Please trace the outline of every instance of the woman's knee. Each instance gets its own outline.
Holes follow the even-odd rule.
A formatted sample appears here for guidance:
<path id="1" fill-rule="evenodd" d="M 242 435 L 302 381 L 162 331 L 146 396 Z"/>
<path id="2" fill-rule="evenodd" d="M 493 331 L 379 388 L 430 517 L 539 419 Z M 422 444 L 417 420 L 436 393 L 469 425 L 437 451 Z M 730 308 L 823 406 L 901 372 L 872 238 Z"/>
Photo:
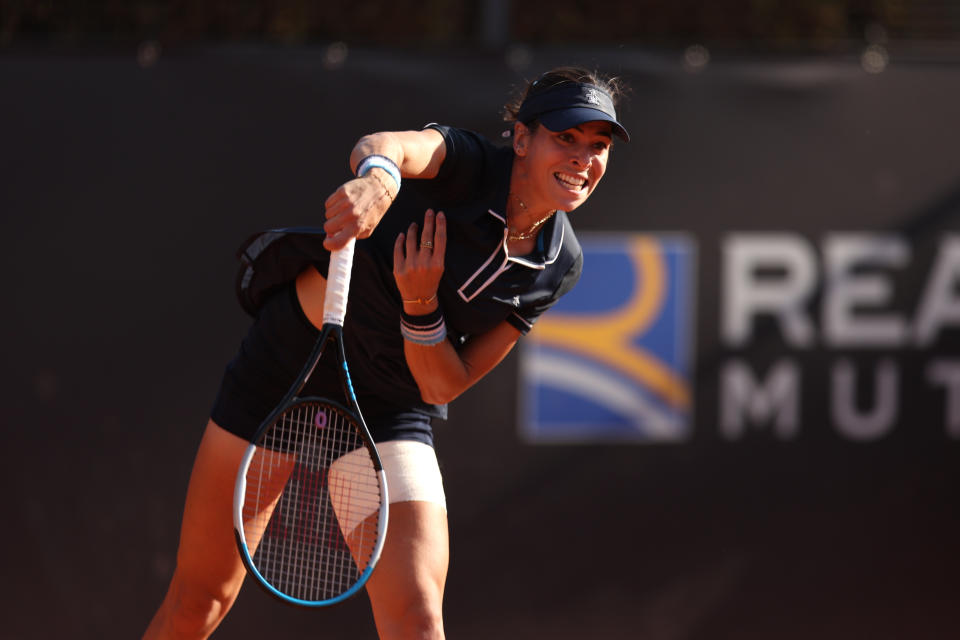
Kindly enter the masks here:
<path id="1" fill-rule="evenodd" d="M 425 502 L 404 502 L 391 504 L 390 526 L 381 558 L 367 586 L 380 638 L 411 638 L 436 639 L 443 638 L 442 603 L 448 560 L 448 549 L 446 511 L 441 505 Z"/>
<path id="2" fill-rule="evenodd" d="M 224 617 L 238 595 L 245 573 L 235 542 L 232 520 L 233 487 L 239 460 L 246 448 L 243 441 L 222 429 L 211 421 L 206 429 L 193 467 L 181 527 L 176 569 L 162 607 L 161 624 L 179 638 L 205 638 Z"/>
<path id="3" fill-rule="evenodd" d="M 428 599 L 419 599 L 408 603 L 405 607 L 399 607 L 388 616 L 383 617 L 378 627 L 382 640 L 395 639 L 441 640 L 444 636 L 441 605 L 439 601 L 432 601 Z"/>
<path id="4" fill-rule="evenodd" d="M 242 581 L 222 583 L 218 585 L 209 585 L 200 580 L 181 575 L 175 575 L 171 584 L 170 597 L 168 604 L 169 626 L 180 638 L 204 638 L 212 632 L 226 615 L 238 595 Z"/>

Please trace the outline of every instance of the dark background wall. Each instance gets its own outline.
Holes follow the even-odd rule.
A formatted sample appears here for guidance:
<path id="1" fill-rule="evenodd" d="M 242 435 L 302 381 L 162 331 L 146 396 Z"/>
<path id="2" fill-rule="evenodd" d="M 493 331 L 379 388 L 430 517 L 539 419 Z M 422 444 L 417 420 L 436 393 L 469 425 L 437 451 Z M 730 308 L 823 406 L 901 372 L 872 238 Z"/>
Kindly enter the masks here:
<path id="1" fill-rule="evenodd" d="M 945 429 L 947 398 L 919 382 L 930 359 L 957 357 L 958 325 L 947 326 L 930 347 L 887 350 L 790 349 L 774 326 L 762 325 L 749 345 L 737 350 L 720 341 L 722 242 L 728 231 L 797 233 L 816 249 L 829 231 L 883 231 L 905 238 L 914 250 L 895 282 L 895 308 L 910 317 L 944 237 L 959 229 L 960 69 L 950 56 L 891 46 L 883 73 L 867 73 L 859 43 L 846 51 L 757 53 L 713 49 L 707 66 L 692 66 L 683 48 L 544 44 L 495 50 L 467 47 L 419 50 L 309 42 L 291 45 L 231 42 L 166 45 L 160 40 L 77 47 L 55 40 L 13 39 L 0 53 L 0 213 L 6 241 L 0 259 L 5 290 L 0 351 L 5 463 L 0 468 L 6 493 L 2 606 L 5 638 L 137 638 L 161 598 L 174 564 L 180 510 L 192 459 L 219 376 L 248 323 L 231 294 L 237 245 L 259 228 L 318 222 L 325 196 L 348 176 L 347 153 L 363 132 L 448 122 L 498 136 L 498 110 L 512 87 L 554 64 L 575 62 L 621 74 L 634 90 L 622 116 L 635 142 L 617 146 L 604 184 L 573 220 L 581 231 L 683 231 L 698 247 L 694 437 L 683 444 L 664 446 L 533 446 L 517 436 L 518 352 L 452 406 L 450 422 L 436 426 L 450 509 L 453 558 L 445 603 L 449 638 L 955 638 L 960 448 Z M 718 426 L 719 370 L 729 357 L 743 357 L 761 369 L 782 356 L 800 363 L 809 382 L 799 434 L 786 442 L 761 425 L 736 441 L 723 437 Z M 827 378 L 836 359 L 847 356 L 867 371 L 886 356 L 903 368 L 902 413 L 891 433 L 868 443 L 851 442 L 830 424 Z M 283 608 L 249 585 L 217 637 L 375 637 L 363 596 L 328 611 Z"/>

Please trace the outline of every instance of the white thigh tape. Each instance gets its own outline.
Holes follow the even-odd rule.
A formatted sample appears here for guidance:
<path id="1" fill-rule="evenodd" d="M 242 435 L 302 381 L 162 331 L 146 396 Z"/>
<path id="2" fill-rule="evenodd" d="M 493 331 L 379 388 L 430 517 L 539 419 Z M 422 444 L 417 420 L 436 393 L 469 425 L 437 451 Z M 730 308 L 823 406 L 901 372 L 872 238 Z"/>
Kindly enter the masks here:
<path id="1" fill-rule="evenodd" d="M 386 475 L 390 503 L 410 501 L 426 501 L 438 504 L 447 509 L 441 474 L 434 449 L 429 445 L 417 441 L 395 440 L 376 444 Z M 349 534 L 363 520 L 376 511 L 372 507 L 368 513 L 346 510 L 343 500 L 355 490 L 362 477 L 357 472 L 357 458 L 367 458 L 365 451 L 357 450 L 340 458 L 331 465 L 329 472 L 330 497 L 344 535 Z"/>

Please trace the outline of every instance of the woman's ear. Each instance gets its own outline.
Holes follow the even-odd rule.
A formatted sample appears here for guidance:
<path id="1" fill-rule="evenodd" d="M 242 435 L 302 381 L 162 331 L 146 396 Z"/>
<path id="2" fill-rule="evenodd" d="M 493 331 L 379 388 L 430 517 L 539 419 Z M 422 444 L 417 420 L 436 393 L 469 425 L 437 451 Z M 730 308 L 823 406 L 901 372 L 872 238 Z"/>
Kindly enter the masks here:
<path id="1" fill-rule="evenodd" d="M 513 145 L 515 154 L 522 157 L 526 155 L 528 145 L 531 133 L 530 129 L 524 124 L 519 122 L 515 122 L 514 126 Z"/>

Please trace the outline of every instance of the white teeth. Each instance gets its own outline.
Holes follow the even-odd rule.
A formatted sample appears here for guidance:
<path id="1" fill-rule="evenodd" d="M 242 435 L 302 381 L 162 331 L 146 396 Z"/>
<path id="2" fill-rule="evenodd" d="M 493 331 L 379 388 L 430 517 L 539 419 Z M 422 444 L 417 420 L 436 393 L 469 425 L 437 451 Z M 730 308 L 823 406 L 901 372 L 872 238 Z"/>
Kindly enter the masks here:
<path id="1" fill-rule="evenodd" d="M 581 177 L 559 172 L 554 174 L 557 179 L 564 184 L 572 188 L 582 189 L 586 186 L 587 180 Z"/>

